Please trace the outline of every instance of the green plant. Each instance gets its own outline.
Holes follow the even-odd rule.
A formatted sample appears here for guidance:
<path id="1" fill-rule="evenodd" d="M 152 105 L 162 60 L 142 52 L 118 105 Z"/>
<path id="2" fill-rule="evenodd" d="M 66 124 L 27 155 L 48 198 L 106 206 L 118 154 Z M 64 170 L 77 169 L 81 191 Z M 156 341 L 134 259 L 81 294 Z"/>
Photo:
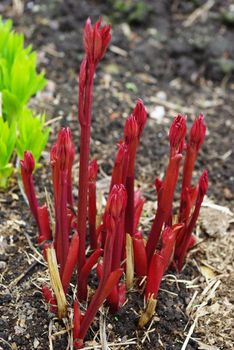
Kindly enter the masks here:
<path id="1" fill-rule="evenodd" d="M 0 115 L 0 187 L 6 187 L 8 177 L 12 174 L 13 168 L 12 164 L 10 162 L 11 157 L 13 152 L 16 140 L 16 127 L 15 123 L 12 123 L 10 127 L 7 122 L 3 120 L 3 119 Z"/>
<path id="2" fill-rule="evenodd" d="M 26 150 L 30 150 L 32 153 L 36 162 L 38 162 L 40 156 L 47 142 L 49 134 L 49 128 L 44 128 L 45 118 L 45 114 L 39 115 L 34 115 L 32 111 L 26 108 L 22 112 L 21 117 L 18 122 L 18 133 L 16 143 L 16 148 L 17 154 L 20 159 L 23 159 L 25 149 Z"/>
<path id="3" fill-rule="evenodd" d="M 24 38 L 23 34 L 17 34 L 12 29 L 12 21 L 10 20 L 3 22 L 0 16 L 0 91 L 2 92 L 3 106 L 3 116 L 10 124 L 14 119 L 19 119 L 24 108 L 27 104 L 31 96 L 32 96 L 46 85 L 46 81 L 44 77 L 44 73 L 37 74 L 36 68 L 37 62 L 37 57 L 36 53 L 32 51 L 32 45 L 24 47 Z"/>
<path id="4" fill-rule="evenodd" d="M 0 15 L 0 77 L 1 111 L 1 123 L 5 127 L 1 129 L 0 165 L 1 163 L 0 176 L 0 187 L 6 187 L 8 177 L 12 174 L 13 164 L 10 164 L 15 145 L 18 157 L 23 158 L 24 150 L 30 149 L 37 163 L 48 139 L 49 129 L 44 128 L 45 119 L 45 115 L 37 115 L 27 107 L 30 98 L 34 95 L 46 85 L 46 80 L 44 77 L 44 72 L 38 74 L 36 69 L 37 65 L 37 56 L 36 52 L 32 51 L 32 45 L 24 47 L 24 35 L 13 32 L 11 20 L 3 21 Z"/>

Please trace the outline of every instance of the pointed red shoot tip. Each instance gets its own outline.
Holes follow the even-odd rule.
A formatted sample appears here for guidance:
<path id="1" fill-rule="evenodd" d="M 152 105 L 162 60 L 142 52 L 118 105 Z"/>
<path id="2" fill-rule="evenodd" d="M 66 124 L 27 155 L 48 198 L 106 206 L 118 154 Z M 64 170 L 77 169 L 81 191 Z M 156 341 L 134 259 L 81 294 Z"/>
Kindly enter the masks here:
<path id="1" fill-rule="evenodd" d="M 126 144 L 130 144 L 132 141 L 136 140 L 139 134 L 139 127 L 136 119 L 134 115 L 132 113 L 126 120 L 125 126 L 124 129 L 124 135 Z"/>
<path id="2" fill-rule="evenodd" d="M 133 112 L 133 114 L 137 122 L 139 130 L 139 134 L 138 136 L 140 137 L 144 128 L 147 118 L 147 111 L 144 105 L 142 100 L 140 99 L 139 99 Z"/>
<path id="3" fill-rule="evenodd" d="M 35 161 L 33 155 L 30 151 L 25 151 L 24 154 L 24 159 L 20 161 L 21 167 L 27 174 L 32 174 L 35 168 Z"/>
<path id="4" fill-rule="evenodd" d="M 115 185 L 113 186 L 109 195 L 106 207 L 105 215 L 104 216 L 104 220 L 107 230 L 112 231 L 110 232 L 115 232 L 116 226 L 117 223 L 125 211 L 125 210 L 127 203 L 127 193 L 124 186 L 121 184 L 119 185 Z"/>
<path id="5" fill-rule="evenodd" d="M 199 180 L 199 187 L 198 194 L 203 198 L 206 193 L 208 189 L 208 171 L 206 170 L 204 170 Z"/>
<path id="6" fill-rule="evenodd" d="M 59 149 L 63 145 L 67 153 L 73 153 L 74 151 L 74 146 L 72 142 L 72 136 L 71 131 L 69 127 L 65 127 L 67 128 L 62 128 L 59 132 L 57 140 L 57 145 Z"/>
<path id="7" fill-rule="evenodd" d="M 169 134 L 170 146 L 170 150 L 171 156 L 173 156 L 179 153 L 181 153 L 184 147 L 184 141 L 186 133 L 186 117 L 183 117 L 185 116 L 179 114 L 174 120 L 170 128 Z"/>
<path id="8" fill-rule="evenodd" d="M 128 150 L 128 147 L 126 143 L 122 141 L 120 141 L 117 146 L 118 146 L 118 148 L 115 160 L 115 164 L 117 165 L 121 163 L 123 159 L 124 156 Z"/>
<path id="9" fill-rule="evenodd" d="M 94 26 L 92 26 L 90 18 L 88 18 L 85 25 L 84 32 L 84 45 L 86 54 L 88 59 L 91 64 L 97 65 L 99 62 L 103 57 L 110 42 L 111 38 L 111 32 L 110 34 L 111 26 L 109 25 L 103 25 L 101 28 L 101 19 L 98 20 Z"/>
<path id="10" fill-rule="evenodd" d="M 125 187 L 121 184 L 119 185 L 114 185 L 110 193 L 107 203 L 107 210 L 110 215 L 115 219 L 119 219 L 119 218 L 125 209 L 126 208 L 127 200 L 127 195 Z"/>
<path id="11" fill-rule="evenodd" d="M 195 119 L 190 131 L 190 135 L 189 144 L 196 149 L 197 153 L 198 152 L 202 144 L 203 144 L 206 132 L 206 126 L 204 122 L 204 116 L 201 112 L 196 119 Z"/>
<path id="12" fill-rule="evenodd" d="M 67 128 L 62 128 L 59 132 L 56 144 L 53 147 L 51 151 L 51 160 L 52 162 L 58 160 L 60 165 L 60 169 L 63 170 L 69 170 L 67 169 L 71 167 L 74 157 L 75 151 L 74 145 L 72 141 L 72 137 L 70 128 L 66 127 Z"/>

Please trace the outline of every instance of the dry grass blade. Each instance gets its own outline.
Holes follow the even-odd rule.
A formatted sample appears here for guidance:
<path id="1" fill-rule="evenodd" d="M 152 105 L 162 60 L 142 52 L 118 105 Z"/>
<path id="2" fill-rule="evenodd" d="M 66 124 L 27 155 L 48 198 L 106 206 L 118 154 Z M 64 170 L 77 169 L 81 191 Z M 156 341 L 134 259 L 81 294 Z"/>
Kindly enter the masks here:
<path id="1" fill-rule="evenodd" d="M 135 338 L 122 342 L 116 342 L 108 343 L 108 347 L 114 347 L 112 348 L 116 350 L 119 349 L 123 349 L 124 346 L 129 347 L 129 345 L 135 345 L 136 343 Z M 83 348 L 83 350 L 88 350 L 101 349 L 102 347 L 102 345 L 95 345 L 95 349 L 94 346 L 88 346 Z"/>
<path id="2" fill-rule="evenodd" d="M 214 0 L 208 0 L 208 1 L 198 8 L 188 17 L 184 23 L 184 27 L 186 27 L 190 26 L 200 17 L 206 15 L 209 10 L 214 6 L 215 2 Z"/>
<path id="3" fill-rule="evenodd" d="M 57 261 L 54 248 L 49 246 L 46 250 L 46 255 L 47 259 L 50 278 L 52 288 L 55 294 L 57 302 L 58 308 L 58 316 L 60 319 L 65 317 L 67 312 L 67 304 L 66 299 L 62 285 L 58 269 Z"/>
<path id="4" fill-rule="evenodd" d="M 133 249 L 132 238 L 130 234 L 127 234 L 126 237 L 126 285 L 128 290 L 132 288 L 133 284 L 134 274 L 134 260 Z"/>
<path id="5" fill-rule="evenodd" d="M 193 323 L 190 327 L 189 331 L 185 340 L 181 349 L 182 350 L 186 350 L 188 343 L 192 335 L 194 330 L 197 323 L 197 319 L 199 318 L 196 318 Z"/>
<path id="6" fill-rule="evenodd" d="M 6 341 L 5 339 L 1 338 L 0 339 L 0 344 L 2 342 L 4 344 L 8 346 L 9 346 L 10 349 L 12 349 L 12 348 L 11 344 Z M 1 346 L 0 349 L 2 349 Z"/>
<path id="7" fill-rule="evenodd" d="M 105 315 L 102 311 L 100 314 L 100 341 L 102 346 L 102 350 L 110 350 L 110 348 L 108 346 L 106 331 L 106 320 Z"/>
<path id="8" fill-rule="evenodd" d="M 140 328 L 143 328 L 152 318 L 155 312 L 155 309 L 157 304 L 157 300 L 155 299 L 154 299 L 153 295 L 148 299 L 146 309 L 142 314 L 139 320 L 138 324 Z"/>

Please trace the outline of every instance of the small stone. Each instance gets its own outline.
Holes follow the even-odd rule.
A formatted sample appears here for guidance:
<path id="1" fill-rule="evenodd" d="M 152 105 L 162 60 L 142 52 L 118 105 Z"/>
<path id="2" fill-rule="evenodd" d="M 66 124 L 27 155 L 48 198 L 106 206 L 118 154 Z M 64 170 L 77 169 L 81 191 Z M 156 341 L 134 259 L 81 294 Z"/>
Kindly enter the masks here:
<path id="1" fill-rule="evenodd" d="M 224 195 L 226 199 L 230 200 L 234 198 L 234 195 L 229 188 L 225 187 L 227 188 L 224 188 Z"/>
<path id="2" fill-rule="evenodd" d="M 33 342 L 33 345 L 35 349 L 37 349 L 40 343 L 39 342 L 37 338 L 35 338 Z"/>
<path id="3" fill-rule="evenodd" d="M 166 101 L 167 100 L 167 96 L 165 91 L 159 91 L 158 93 L 157 91 L 156 97 L 160 99 L 161 100 Z"/>
<path id="4" fill-rule="evenodd" d="M 17 325 L 14 327 L 15 333 L 17 336 L 23 334 L 25 331 L 25 329 Z"/>
<path id="5" fill-rule="evenodd" d="M 150 118 L 154 119 L 155 120 L 160 124 L 161 124 L 164 118 L 165 114 L 165 110 L 164 106 L 163 106 L 157 105 L 159 106 L 155 106 L 153 110 L 150 113 Z"/>
<path id="6" fill-rule="evenodd" d="M 6 267 L 6 262 L 4 261 L 0 261 L 0 270 L 4 270 Z"/>

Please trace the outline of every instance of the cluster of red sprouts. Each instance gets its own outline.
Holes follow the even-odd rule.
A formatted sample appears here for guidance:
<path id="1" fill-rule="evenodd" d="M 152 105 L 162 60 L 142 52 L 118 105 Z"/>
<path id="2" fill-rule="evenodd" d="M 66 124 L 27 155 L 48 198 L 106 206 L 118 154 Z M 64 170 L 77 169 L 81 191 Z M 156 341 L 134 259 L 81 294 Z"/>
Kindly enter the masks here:
<path id="1" fill-rule="evenodd" d="M 77 294 L 73 303 L 74 314 L 73 331 L 74 349 L 82 348 L 86 334 L 100 307 L 106 300 L 111 312 L 116 312 L 126 300 L 126 290 L 131 288 L 134 275 L 138 281 L 145 280 L 145 298 L 147 306 L 139 321 L 140 326 L 144 326 L 154 313 L 158 291 L 164 273 L 171 265 L 181 272 L 188 250 L 196 243 L 193 233 L 203 199 L 208 187 L 208 173 L 204 171 L 197 186 L 192 186 L 192 176 L 194 165 L 205 136 L 206 129 L 202 113 L 196 118 L 190 130 L 188 139 L 186 144 L 186 118 L 180 114 L 174 119 L 169 131 L 170 155 L 164 179 L 156 179 L 155 183 L 157 195 L 157 208 L 150 232 L 141 232 L 138 228 L 141 215 L 145 201 L 140 192 L 134 190 L 135 168 L 135 160 L 138 146 L 147 118 L 147 113 L 143 102 L 139 99 L 131 115 L 126 119 L 123 138 L 119 143 L 112 174 L 108 198 L 103 213 L 101 222 L 97 223 L 96 182 L 98 170 L 97 160 L 90 161 L 90 134 L 93 84 L 96 68 L 103 57 L 111 39 L 110 26 L 102 26 L 99 20 L 93 27 L 89 18 L 84 29 L 84 41 L 85 55 L 80 67 L 79 80 L 79 98 L 78 119 L 81 127 L 78 199 L 78 210 L 74 202 L 72 187 L 72 169 L 75 152 L 70 128 L 62 128 L 50 154 L 50 160 L 54 198 L 54 210 L 49 210 L 48 204 L 39 205 L 34 189 L 33 174 L 35 163 L 31 152 L 25 152 L 21 165 L 21 172 L 25 192 L 39 231 L 38 242 L 43 246 L 50 273 L 51 287 L 43 286 L 42 292 L 50 310 L 63 318 L 66 314 L 67 295 L 73 274 L 77 269 Z M 173 216 L 173 200 L 182 161 L 183 167 L 180 205 L 178 214 Z M 89 301 L 88 286 L 90 274 L 94 267 L 100 284 Z M 89 302 L 85 313 L 81 312 L 80 305 L 88 300 Z M 88 254 L 85 252 L 89 244 Z"/>

